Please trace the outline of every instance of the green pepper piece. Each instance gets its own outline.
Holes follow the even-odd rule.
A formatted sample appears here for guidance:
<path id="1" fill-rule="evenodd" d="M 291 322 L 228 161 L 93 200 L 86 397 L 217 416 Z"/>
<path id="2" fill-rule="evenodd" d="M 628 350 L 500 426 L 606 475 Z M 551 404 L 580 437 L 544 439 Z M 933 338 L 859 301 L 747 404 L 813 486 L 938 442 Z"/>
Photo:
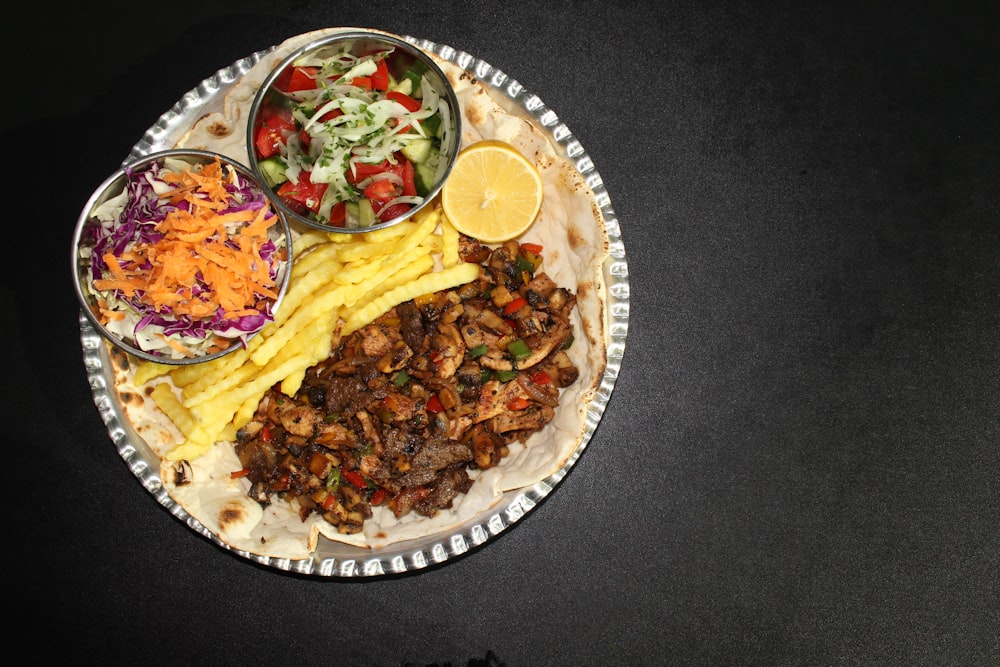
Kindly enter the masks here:
<path id="1" fill-rule="evenodd" d="M 524 359 L 531 355 L 531 351 L 522 339 L 518 339 L 507 345 L 507 352 L 516 360 Z"/>
<path id="2" fill-rule="evenodd" d="M 336 492 L 339 487 L 340 481 L 341 470 L 339 467 L 332 470 L 326 482 L 326 488 L 328 492 L 332 493 Z"/>
<path id="3" fill-rule="evenodd" d="M 498 370 L 496 373 L 496 377 L 499 381 L 504 382 L 508 382 L 512 380 L 516 377 L 517 373 L 516 371 Z"/>

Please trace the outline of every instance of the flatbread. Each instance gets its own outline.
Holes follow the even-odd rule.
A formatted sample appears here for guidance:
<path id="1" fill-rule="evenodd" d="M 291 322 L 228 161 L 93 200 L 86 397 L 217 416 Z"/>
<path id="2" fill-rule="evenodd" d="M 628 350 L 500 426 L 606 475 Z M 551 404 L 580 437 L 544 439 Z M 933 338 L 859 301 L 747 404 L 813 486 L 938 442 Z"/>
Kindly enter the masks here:
<path id="1" fill-rule="evenodd" d="M 524 444 L 514 443 L 500 465 L 484 472 L 470 471 L 475 482 L 468 493 L 459 495 L 451 508 L 430 519 L 412 512 L 398 520 L 385 507 L 373 507 L 374 516 L 366 521 L 364 533 L 343 535 L 316 514 L 303 522 L 293 508 L 278 501 L 265 508 L 246 496 L 248 481 L 231 478 L 230 472 L 241 467 L 232 443 L 218 442 L 208 453 L 182 466 L 166 460 L 166 452 L 182 440 L 180 433 L 150 399 L 151 385 L 134 386 L 133 370 L 122 355 L 113 353 L 117 393 L 130 424 L 162 461 L 161 476 L 166 492 L 187 512 L 232 548 L 266 557 L 295 559 L 308 558 L 324 538 L 370 550 L 409 540 L 437 534 L 443 535 L 496 505 L 505 491 L 523 488 L 545 479 L 563 467 L 585 437 L 589 406 L 599 388 L 606 366 L 609 335 L 605 314 L 606 294 L 603 267 L 609 253 L 609 241 L 601 209 L 592 191 L 571 162 L 563 156 L 530 117 L 508 101 L 494 97 L 489 88 L 464 69 L 430 52 L 456 91 L 462 114 L 462 146 L 487 138 L 511 142 L 536 165 L 544 183 L 544 201 L 537 221 L 520 240 L 543 245 L 546 271 L 557 284 L 574 290 L 578 298 L 573 318 L 576 341 L 568 353 L 581 374 L 576 382 L 563 390 L 553 420 Z M 284 56 L 315 39 L 356 28 L 330 28 L 294 36 L 269 53 L 233 85 L 220 112 L 201 117 L 179 140 L 176 146 L 216 151 L 248 165 L 245 134 L 249 109 L 258 88 Z"/>

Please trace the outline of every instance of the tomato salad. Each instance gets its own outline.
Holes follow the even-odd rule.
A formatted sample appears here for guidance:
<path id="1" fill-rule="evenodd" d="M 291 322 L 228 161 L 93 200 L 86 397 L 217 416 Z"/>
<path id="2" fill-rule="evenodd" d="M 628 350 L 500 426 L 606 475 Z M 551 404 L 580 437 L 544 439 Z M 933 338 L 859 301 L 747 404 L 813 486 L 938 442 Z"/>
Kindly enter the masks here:
<path id="1" fill-rule="evenodd" d="M 286 207 L 314 221 L 338 228 L 362 228 L 397 218 L 423 202 L 448 165 L 440 150 L 446 129 L 450 124 L 448 105 L 424 75 L 427 67 L 418 62 L 397 78 L 387 66 L 393 48 L 359 56 L 345 51 L 332 56 L 306 55 L 287 67 L 273 83 L 272 92 L 262 100 L 258 124 L 252 138 L 260 172 Z"/>

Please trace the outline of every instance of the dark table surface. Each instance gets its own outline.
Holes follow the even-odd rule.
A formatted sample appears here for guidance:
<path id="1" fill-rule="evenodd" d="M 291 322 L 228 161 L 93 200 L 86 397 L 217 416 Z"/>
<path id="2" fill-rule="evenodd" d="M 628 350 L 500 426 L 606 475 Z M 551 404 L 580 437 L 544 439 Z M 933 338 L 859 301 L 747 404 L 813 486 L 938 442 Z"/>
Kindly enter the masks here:
<path id="1" fill-rule="evenodd" d="M 3 105 L 9 200 L 5 218 L 14 271 L 5 285 L 3 437 L 9 455 L 5 497 L 13 528 L 3 537 L 15 644 L 29 657 L 129 664 L 586 665 L 625 664 L 998 665 L 1000 517 L 1000 316 L 1000 13 L 959 3 L 479 2 L 301 2 L 189 4 L 81 3 L 55 12 L 36 2 L 9 32 L 29 50 L 6 54 L 15 71 Z M 373 27 L 424 38 L 473 54 L 516 78 L 558 114 L 593 158 L 620 220 L 629 269 L 631 315 L 624 363 L 604 418 L 576 467 L 540 507 L 483 548 L 410 576 L 348 580 L 299 576 L 248 562 L 196 534 L 159 505 L 121 460 L 93 402 L 82 360 L 76 304 L 67 267 L 73 226 L 87 197 L 163 112 L 196 84 L 230 63 L 307 30 L 335 25 Z"/>

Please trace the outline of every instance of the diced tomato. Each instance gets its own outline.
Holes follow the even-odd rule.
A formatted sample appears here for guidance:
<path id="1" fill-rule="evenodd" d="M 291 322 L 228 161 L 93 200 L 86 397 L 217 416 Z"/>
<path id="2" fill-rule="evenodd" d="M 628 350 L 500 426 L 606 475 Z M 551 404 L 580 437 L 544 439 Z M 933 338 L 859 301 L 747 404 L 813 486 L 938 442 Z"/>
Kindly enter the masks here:
<path id="1" fill-rule="evenodd" d="M 405 196 L 414 196 L 418 195 L 415 183 L 415 167 L 409 160 L 403 159 L 402 162 L 402 167 L 403 189 L 402 194 Z"/>
<path id="2" fill-rule="evenodd" d="M 389 85 L 389 74 L 385 58 L 378 61 L 376 72 L 371 75 L 371 80 L 372 86 L 375 90 L 384 91 L 388 89 Z"/>
<path id="3" fill-rule="evenodd" d="M 325 122 L 333 119 L 340 116 L 344 115 L 342 109 L 332 109 L 321 116 L 318 120 L 320 122 Z"/>
<path id="4" fill-rule="evenodd" d="M 289 207 L 302 213 L 309 211 L 317 213 L 323 196 L 329 185 L 325 183 L 312 184 L 309 176 L 309 172 L 303 171 L 300 175 L 298 182 L 294 183 L 290 181 L 286 182 L 280 186 L 277 192 L 278 196 L 282 198 Z"/>
<path id="5" fill-rule="evenodd" d="M 315 76 L 319 71 L 319 67 L 294 67 L 284 88 L 278 88 L 286 92 L 292 92 L 304 90 L 311 90 L 317 87 Z"/>
<path id="6" fill-rule="evenodd" d="M 407 109 L 408 111 L 413 112 L 420 110 L 422 102 L 402 92 L 390 90 L 386 92 L 386 97 L 399 103 Z"/>
<path id="7" fill-rule="evenodd" d="M 264 116 L 255 138 L 255 147 L 259 156 L 263 158 L 268 158 L 278 153 L 285 142 L 284 134 L 295 130 L 295 123 L 290 111 L 282 108 L 272 108 Z"/>
<path id="8" fill-rule="evenodd" d="M 380 202 L 384 205 L 385 202 L 398 196 L 397 186 L 391 181 L 386 179 L 373 182 L 365 188 L 363 192 L 365 197 L 372 201 L 373 203 Z"/>
<path id="9" fill-rule="evenodd" d="M 344 227 L 346 223 L 346 204 L 343 200 L 334 204 L 330 213 L 329 225 L 336 227 Z"/>
<path id="10" fill-rule="evenodd" d="M 369 176 L 387 171 L 391 165 L 387 159 L 379 163 L 370 163 L 360 162 L 354 163 L 353 168 L 348 167 L 346 174 L 346 179 L 353 185 Z"/>
<path id="11" fill-rule="evenodd" d="M 406 214 L 411 208 L 411 204 L 399 203 L 380 210 L 378 216 L 381 221 L 387 221 Z"/>
<path id="12" fill-rule="evenodd" d="M 359 489 L 363 489 L 367 487 L 367 483 L 362 475 L 356 471 L 342 471 L 342 476 L 352 485 Z"/>
<path id="13" fill-rule="evenodd" d="M 352 85 L 367 91 L 371 91 L 373 88 L 372 80 L 370 76 L 355 76 L 352 81 Z"/>

